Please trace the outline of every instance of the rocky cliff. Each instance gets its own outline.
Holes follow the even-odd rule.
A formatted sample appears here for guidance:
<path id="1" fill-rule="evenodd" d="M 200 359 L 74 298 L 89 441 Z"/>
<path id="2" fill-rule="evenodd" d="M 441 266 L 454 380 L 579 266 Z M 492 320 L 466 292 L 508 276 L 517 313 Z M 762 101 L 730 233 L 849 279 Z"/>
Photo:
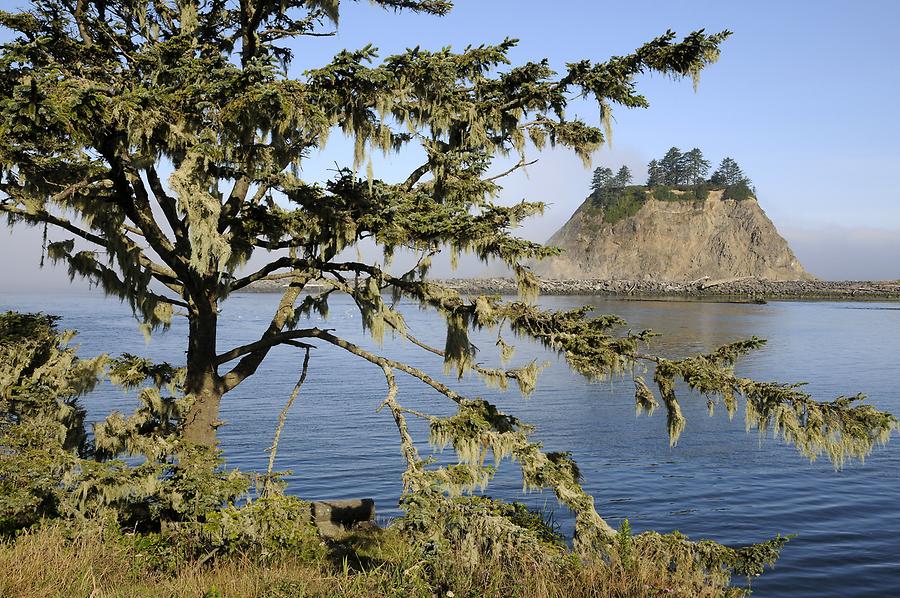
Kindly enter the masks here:
<path id="1" fill-rule="evenodd" d="M 752 276 L 772 280 L 808 280 L 813 278 L 803 267 L 754 198 L 738 200 L 722 198 L 723 191 L 710 191 L 706 200 L 657 200 L 650 195 L 636 213 L 611 222 L 604 218 L 604 208 L 590 198 L 584 202 L 566 224 L 549 239 L 548 244 L 562 248 L 563 254 L 535 265 L 535 272 L 543 278 L 554 279 L 588 278 L 673 281 L 689 281 L 703 278 L 726 279 Z"/>

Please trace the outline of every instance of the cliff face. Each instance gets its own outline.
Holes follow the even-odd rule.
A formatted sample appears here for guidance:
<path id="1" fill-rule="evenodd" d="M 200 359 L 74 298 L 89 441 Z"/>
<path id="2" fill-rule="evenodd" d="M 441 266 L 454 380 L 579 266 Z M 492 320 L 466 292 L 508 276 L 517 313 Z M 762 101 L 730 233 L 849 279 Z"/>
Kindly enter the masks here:
<path id="1" fill-rule="evenodd" d="M 717 280 L 751 276 L 773 280 L 808 280 L 813 278 L 802 266 L 755 199 L 722 200 L 723 191 L 711 191 L 705 201 L 661 201 L 649 198 L 635 215 L 610 223 L 604 221 L 602 208 L 596 207 L 590 198 L 584 202 L 566 224 L 549 239 L 547 244 L 563 248 L 563 254 L 536 264 L 534 270 L 540 277 L 552 279 L 590 278 L 677 281 L 689 281 L 707 277 Z"/>

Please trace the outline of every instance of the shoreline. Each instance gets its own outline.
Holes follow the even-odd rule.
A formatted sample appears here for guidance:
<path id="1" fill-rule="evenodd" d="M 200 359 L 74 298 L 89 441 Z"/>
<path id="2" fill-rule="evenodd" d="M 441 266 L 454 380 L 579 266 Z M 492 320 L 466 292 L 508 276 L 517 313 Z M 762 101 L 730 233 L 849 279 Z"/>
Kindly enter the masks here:
<path id="1" fill-rule="evenodd" d="M 562 280 L 541 279 L 539 292 L 543 295 L 570 295 L 601 296 L 639 300 L 685 300 L 712 299 L 745 303 L 763 302 L 769 300 L 881 301 L 900 301 L 900 280 L 888 281 L 840 281 L 806 280 L 776 281 L 747 277 L 720 281 L 705 279 L 685 282 L 584 279 Z M 433 281 L 465 294 L 516 295 L 518 289 L 514 279 L 495 277 L 491 278 L 437 279 Z M 281 292 L 286 286 L 279 281 L 259 283 L 238 292 L 265 293 Z"/>

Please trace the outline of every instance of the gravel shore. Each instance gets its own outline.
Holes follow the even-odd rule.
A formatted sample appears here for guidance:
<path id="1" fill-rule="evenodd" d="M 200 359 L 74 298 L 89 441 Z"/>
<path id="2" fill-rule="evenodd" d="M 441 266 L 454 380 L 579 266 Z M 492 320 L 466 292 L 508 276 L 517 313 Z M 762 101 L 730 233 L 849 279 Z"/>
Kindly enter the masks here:
<path id="1" fill-rule="evenodd" d="M 547 295 L 588 295 L 638 298 L 683 299 L 707 298 L 747 302 L 783 299 L 838 300 L 900 300 L 900 280 L 890 281 L 830 281 L 814 280 L 792 281 L 774 281 L 749 277 L 733 280 L 720 281 L 705 279 L 687 282 L 582 279 L 570 280 L 541 280 L 541 293 Z M 515 280 L 507 278 L 474 278 L 470 279 L 452 279 L 435 281 L 466 294 L 483 294 L 512 295 L 517 293 Z M 285 288 L 282 282 L 265 282 L 246 289 L 250 292 L 280 292 Z"/>
<path id="2" fill-rule="evenodd" d="M 719 281 L 706 279 L 689 282 L 677 282 L 587 279 L 567 280 L 541 280 L 541 293 L 547 295 L 589 295 L 646 298 L 716 298 L 749 301 L 760 301 L 770 299 L 889 300 L 900 300 L 900 281 L 826 281 L 818 280 L 774 281 L 749 277 L 733 280 Z M 507 295 L 516 293 L 515 280 L 502 278 L 483 279 L 458 279 L 441 281 L 446 285 L 465 293 L 475 293 Z"/>

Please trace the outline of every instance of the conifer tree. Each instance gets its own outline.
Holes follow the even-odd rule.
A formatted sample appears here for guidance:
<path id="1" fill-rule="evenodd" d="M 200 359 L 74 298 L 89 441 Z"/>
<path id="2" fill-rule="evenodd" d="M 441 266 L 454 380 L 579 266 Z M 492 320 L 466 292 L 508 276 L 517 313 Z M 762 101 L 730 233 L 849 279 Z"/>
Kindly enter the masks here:
<path id="1" fill-rule="evenodd" d="M 591 186 L 592 194 L 597 195 L 611 186 L 614 180 L 613 172 L 610 168 L 601 166 L 594 169 Z"/>
<path id="2" fill-rule="evenodd" d="M 725 157 L 711 176 L 710 181 L 712 184 L 725 186 L 742 185 L 751 186 L 751 181 L 744 173 L 736 161 L 729 157 Z"/>
<path id="3" fill-rule="evenodd" d="M 704 159 L 702 152 L 699 148 L 694 148 L 683 155 L 683 169 L 685 177 L 684 184 L 698 185 L 704 182 L 710 167 L 710 162 Z"/>
<path id="4" fill-rule="evenodd" d="M 619 170 L 614 178 L 613 182 L 615 187 L 620 189 L 625 187 L 630 184 L 633 178 L 630 170 L 627 165 L 623 165 Z"/>
<path id="5" fill-rule="evenodd" d="M 684 164 L 682 151 L 676 147 L 671 147 L 659 163 L 662 173 L 662 177 L 664 185 L 681 185 L 684 178 L 683 171 Z"/>
<path id="6" fill-rule="evenodd" d="M 389 392 L 384 403 L 395 420 L 407 469 L 403 479 L 410 505 L 436 504 L 446 495 L 485 485 L 494 470 L 484 465 L 486 452 L 518 461 L 526 488 L 550 488 L 576 516 L 575 546 L 584 552 L 607 546 L 614 533 L 580 485 L 578 469 L 568 453 L 549 453 L 529 437 L 531 428 L 481 398 L 467 398 L 421 370 L 354 345 L 335 331 L 300 325 L 311 310 L 325 312 L 330 294 L 343 291 L 356 301 L 364 327 L 378 340 L 388 331 L 439 358 L 459 376 L 472 372 L 501 387 L 513 380 L 526 395 L 534 389 L 538 365 L 489 369 L 478 363 L 467 331 L 484 326 L 532 338 L 562 355 L 575 371 L 594 380 L 634 371 L 637 363 L 650 364 L 673 444 L 686 426 L 674 385 L 679 381 L 733 413 L 738 395 L 746 400 L 749 426 L 778 430 L 809 458 L 825 453 L 836 463 L 864 456 L 896 427 L 896 420 L 853 397 L 821 404 L 792 385 L 758 382 L 736 376 L 732 368 L 737 357 L 763 344 L 757 339 L 734 343 L 707 354 L 674 359 L 642 351 L 651 333 L 629 331 L 616 316 L 588 317 L 588 310 L 545 311 L 532 304 L 538 281 L 523 264 L 557 251 L 516 237 L 510 231 L 518 221 L 541 212 L 543 204 L 525 201 L 507 207 L 494 202 L 502 177 L 526 165 L 526 148 L 560 144 L 586 160 L 604 141 L 612 106 L 645 107 L 649 103 L 635 88 L 634 76 L 649 71 L 696 78 L 729 33 L 692 33 L 680 41 L 669 31 L 628 54 L 600 62 L 576 60 L 557 75 L 544 59 L 509 67 L 514 40 L 455 51 L 413 49 L 380 60 L 374 46 L 339 53 L 329 62 L 298 77 L 288 75 L 297 42 L 330 34 L 337 22 L 338 0 L 31 0 L 31 9 L 0 13 L 0 24 L 15 34 L 0 50 L 0 208 L 13 223 L 47 226 L 64 235 L 46 244 L 47 257 L 128 302 L 147 330 L 167 326 L 177 308 L 189 322 L 180 422 L 183 442 L 214 446 L 221 399 L 257 372 L 271 349 L 282 344 L 305 350 L 310 342 L 332 345 L 381 369 Z M 468 298 L 426 279 L 430 257 L 442 248 L 500 260 L 514 271 L 521 289 L 519 301 L 483 296 Z M 242 345 L 218 350 L 219 308 L 229 295 L 265 279 L 288 283 L 266 328 Z M 300 165 L 337 130 L 355 140 L 355 155 L 327 181 L 304 180 Z M 435 309 L 447 323 L 443 349 L 418 341 L 383 292 Z M 440 417 L 407 410 L 398 400 L 397 371 L 420 381 L 457 404 L 454 416 Z M 454 445 L 460 464 L 439 468 L 420 456 L 406 424 L 407 416 L 426 417 L 434 445 Z M 373 170 L 370 155 L 410 149 L 425 155 L 422 163 L 400 180 L 383 180 Z M 600 126 L 563 116 L 569 97 L 590 96 L 600 107 Z M 380 7 L 442 15 L 452 7 L 444 0 L 373 0 Z M 399 275 L 385 264 L 397 248 L 418 253 L 418 267 Z M 365 238 L 384 250 L 385 261 L 344 259 Z M 743 557 L 708 543 L 697 550 L 718 568 Z M 659 402 L 642 378 L 635 379 L 637 406 L 650 412 Z M 512 152 L 518 160 L 499 174 L 492 168 L 495 158 Z M 244 267 L 254 252 L 272 252 L 261 267 Z M 661 164 L 668 180 L 679 172 L 668 156 Z M 497 344 L 504 359 L 513 353 L 501 336 Z M 316 295 L 307 287 L 315 281 L 326 288 Z M 125 370 L 143 371 L 139 360 Z"/>
<path id="7" fill-rule="evenodd" d="M 189 323 L 186 388 L 194 401 L 186 432 L 195 442 L 213 444 L 221 397 L 255 373 L 272 346 L 294 341 L 299 313 L 295 307 L 306 285 L 321 278 L 372 276 L 368 290 L 357 290 L 367 320 L 379 335 L 385 315 L 376 292 L 383 285 L 414 290 L 421 280 L 390 286 L 375 264 L 347 264 L 336 256 L 370 236 L 388 253 L 406 247 L 426 255 L 448 245 L 453 252 L 470 251 L 508 263 L 528 287 L 532 276 L 519 262 L 550 254 L 552 250 L 516 239 L 509 230 L 513 223 L 541 211 L 540 203 L 526 202 L 507 207 L 493 203 L 502 175 L 489 172 L 494 158 L 512 149 L 521 158 L 510 171 L 525 166 L 525 144 L 569 146 L 584 159 L 604 141 L 602 128 L 562 117 L 570 91 L 594 97 L 608 125 L 611 106 L 646 107 L 647 101 L 632 88 L 633 76 L 648 70 L 691 77 L 716 58 L 727 32 L 711 35 L 696 31 L 679 42 L 671 31 L 628 54 L 605 62 L 574 61 L 559 75 L 542 60 L 504 69 L 515 40 L 454 51 L 412 49 L 379 62 L 374 46 L 341 52 L 330 62 L 297 78 L 285 74 L 293 56 L 291 43 L 330 34 L 337 21 L 337 0 L 244 0 L 234 3 L 190 1 L 169 2 L 32 0 L 30 11 L 0 12 L 0 24 L 16 34 L 0 53 L 0 81 L 5 97 L 0 114 L 1 208 L 13 222 L 49 225 L 65 235 L 61 240 L 52 232 L 47 257 L 67 263 L 72 275 L 90 278 L 106 292 L 126 299 L 148 329 L 167 325 L 175 309 L 185 310 Z M 217 355 L 218 306 L 231 293 L 271 276 L 291 281 L 282 301 L 260 338 Z M 324 147 L 335 129 L 355 139 L 355 156 L 328 182 L 300 178 L 299 167 L 310 150 Z M 417 145 L 426 159 L 403 180 L 386 182 L 372 173 L 370 153 L 402 151 Z M 382 7 L 443 15 L 452 5 L 442 0 L 375 0 Z M 258 250 L 284 252 L 253 272 L 240 267 Z M 469 351 L 462 345 L 449 352 L 448 360 L 464 360 Z M 364 166 L 368 175 L 362 181 L 355 173 Z"/>
<path id="8" fill-rule="evenodd" d="M 648 164 L 648 177 L 646 182 L 646 186 L 651 187 L 659 186 L 664 184 L 664 174 L 662 168 L 657 160 L 653 159 Z"/>

